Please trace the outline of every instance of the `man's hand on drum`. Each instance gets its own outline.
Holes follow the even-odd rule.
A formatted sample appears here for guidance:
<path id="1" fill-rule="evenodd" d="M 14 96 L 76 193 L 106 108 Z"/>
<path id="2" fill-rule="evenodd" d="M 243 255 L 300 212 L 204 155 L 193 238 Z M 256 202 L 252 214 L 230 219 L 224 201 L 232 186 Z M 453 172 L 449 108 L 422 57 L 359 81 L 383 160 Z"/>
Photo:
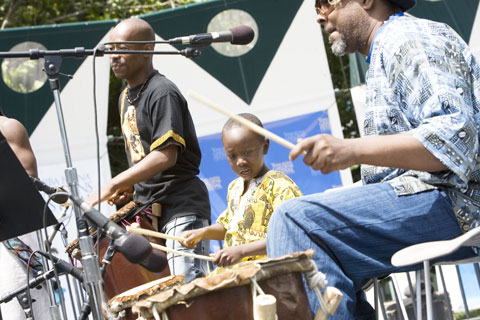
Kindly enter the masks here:
<path id="1" fill-rule="evenodd" d="M 304 152 L 306 152 L 303 158 L 303 162 L 308 166 L 315 170 L 319 170 L 325 174 L 333 171 L 347 168 L 355 164 L 355 155 L 353 145 L 355 139 L 341 139 L 325 134 L 317 135 L 298 140 L 296 146 L 291 151 L 289 155 L 290 160 L 295 160 L 298 156 Z"/>
<path id="2" fill-rule="evenodd" d="M 114 188 L 110 183 L 106 183 L 100 190 L 100 202 L 108 200 L 108 205 L 116 205 L 125 203 L 131 198 L 132 194 L 132 186 L 126 186 L 119 188 Z M 92 206 L 98 204 L 99 200 L 98 192 L 93 193 L 86 201 L 88 203 Z"/>
<path id="3" fill-rule="evenodd" d="M 245 255 L 243 251 L 243 247 L 241 246 L 231 246 L 233 247 L 228 247 L 224 248 L 215 254 L 211 254 L 215 259 L 212 263 L 221 267 L 225 267 L 236 263 L 240 261 Z"/>
<path id="4" fill-rule="evenodd" d="M 119 205 L 127 203 L 133 196 L 132 188 L 130 187 L 124 187 L 128 190 L 123 191 L 122 189 L 117 190 L 108 200 L 108 204 L 112 206 L 115 205 Z"/>

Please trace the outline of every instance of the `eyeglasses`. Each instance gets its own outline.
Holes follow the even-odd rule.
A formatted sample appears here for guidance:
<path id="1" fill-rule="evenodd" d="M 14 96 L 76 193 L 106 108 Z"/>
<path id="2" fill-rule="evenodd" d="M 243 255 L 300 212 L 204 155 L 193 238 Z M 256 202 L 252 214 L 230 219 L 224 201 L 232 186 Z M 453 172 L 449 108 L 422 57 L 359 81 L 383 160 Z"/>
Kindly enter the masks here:
<path id="1" fill-rule="evenodd" d="M 328 16 L 334 11 L 336 7 L 341 1 L 342 0 L 321 0 L 316 2 L 315 8 L 317 15 L 321 15 L 327 22 L 328 20 Z M 317 3 L 320 2 L 319 4 Z"/>
<path id="2" fill-rule="evenodd" d="M 149 44 L 144 41 L 120 41 L 118 42 L 109 42 L 105 43 L 105 47 L 107 51 L 122 51 L 133 50 L 131 51 L 138 50 L 145 50 L 145 45 Z"/>

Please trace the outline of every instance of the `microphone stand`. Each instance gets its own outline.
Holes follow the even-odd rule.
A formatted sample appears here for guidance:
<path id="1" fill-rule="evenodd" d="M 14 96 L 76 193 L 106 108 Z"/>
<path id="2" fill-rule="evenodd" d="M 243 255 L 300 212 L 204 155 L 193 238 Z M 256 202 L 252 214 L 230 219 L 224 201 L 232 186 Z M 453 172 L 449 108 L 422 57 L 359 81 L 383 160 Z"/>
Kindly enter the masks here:
<path id="1" fill-rule="evenodd" d="M 53 268 L 41 274 L 30 280 L 28 285 L 25 285 L 1 297 L 0 298 L 0 303 L 5 303 L 16 297 L 20 295 L 25 291 L 31 288 L 34 288 L 40 285 L 44 282 L 54 277 L 55 276 L 55 272 L 54 268 L 58 268 L 61 272 L 61 274 L 69 274 L 73 276 L 80 281 L 84 281 L 79 273 L 81 271 L 76 272 L 72 272 L 74 267 L 69 265 L 68 263 L 62 260 L 58 259 L 54 264 Z"/>
<path id="2" fill-rule="evenodd" d="M 31 320 L 33 317 L 33 311 L 30 307 L 29 298 L 28 300 L 27 290 L 34 288 L 40 285 L 45 282 L 49 284 L 48 280 L 54 277 L 56 273 L 56 269 L 60 270 L 62 274 L 67 274 L 71 275 L 81 282 L 83 281 L 83 276 L 82 272 L 64 261 L 53 256 L 53 265 L 54 265 L 52 269 L 37 276 L 33 279 L 29 281 L 29 283 L 5 295 L 0 298 L 0 303 L 5 303 L 16 297 L 20 305 L 25 312 L 25 316 L 27 320 Z M 45 258 L 49 256 L 39 251 L 38 252 Z M 56 317 L 56 314 L 52 314 L 53 317 Z M 62 289 L 59 287 L 60 291 Z"/>
<path id="3" fill-rule="evenodd" d="M 55 237 L 57 233 L 63 225 L 63 222 L 59 222 L 61 223 L 57 223 L 53 228 L 52 232 L 44 242 L 46 244 L 44 245 L 50 247 L 53 243 L 53 240 Z M 61 220 L 66 216 L 68 209 L 68 207 L 66 207 L 63 212 L 58 219 Z M 66 234 L 64 239 L 65 241 L 66 239 Z M 66 245 L 64 242 L 64 246 L 66 246 Z"/>
<path id="4" fill-rule="evenodd" d="M 8 293 L 0 298 L 0 303 L 6 303 L 16 297 L 25 313 L 28 320 L 29 316 L 31 318 L 31 310 L 29 306 L 28 300 L 26 296 L 26 290 L 29 290 L 30 288 L 34 288 L 38 286 L 44 282 L 54 277 L 56 272 L 52 269 L 43 273 L 31 280 L 30 280 L 29 284 L 16 289 L 13 291 Z"/>
<path id="5" fill-rule="evenodd" d="M 65 170 L 66 180 L 69 186 L 71 195 L 78 197 L 78 177 L 76 169 L 73 167 L 60 98 L 60 84 L 58 78 L 63 57 L 70 57 L 83 58 L 89 55 L 103 56 L 105 54 L 174 54 L 183 55 L 190 58 L 197 57 L 202 53 L 201 48 L 188 48 L 178 51 L 151 51 L 117 50 L 112 51 L 106 50 L 102 43 L 96 50 L 79 47 L 72 49 L 48 50 L 31 49 L 29 52 L 0 52 L 0 58 L 14 58 L 27 57 L 32 60 L 44 57 L 44 67 L 55 102 L 56 110 L 67 168 Z M 87 292 L 89 299 L 89 303 L 92 313 L 94 319 L 104 319 L 102 312 L 102 305 L 105 301 L 103 290 L 103 282 L 97 257 L 96 257 L 92 239 L 89 235 L 87 223 L 83 217 L 79 206 L 74 203 L 74 209 L 76 220 L 78 235 L 78 241 L 82 254 L 82 265 L 84 269 L 84 286 Z"/>
<path id="6" fill-rule="evenodd" d="M 103 257 L 102 260 L 103 263 L 100 269 L 101 274 L 103 279 L 106 272 L 106 269 L 108 265 L 112 262 L 114 255 L 116 252 L 115 247 L 114 249 L 113 241 L 111 241 L 105 252 Z M 91 311 L 91 310 L 90 306 L 88 302 L 84 302 L 81 308 L 80 315 L 78 319 L 79 320 L 86 320 Z"/>
<path id="7" fill-rule="evenodd" d="M 103 282 L 100 273 L 98 263 L 96 258 L 92 240 L 89 236 L 87 222 L 82 218 L 82 213 L 79 207 L 74 204 L 74 209 L 76 220 L 78 234 L 79 244 L 82 251 L 82 265 L 84 269 L 84 286 L 88 294 L 90 301 L 90 305 L 93 306 L 92 311 L 94 319 L 103 319 L 102 310 L 102 305 L 105 299 L 103 293 Z M 65 170 L 66 179 L 69 186 L 71 194 L 78 196 L 78 178 L 76 169 L 73 167 L 72 162 L 61 104 L 59 92 L 60 86 L 58 78 L 61 62 L 62 64 L 62 52 L 61 50 L 56 54 L 48 54 L 44 55 L 44 69 L 47 74 L 51 90 L 53 94 L 56 108 L 67 168 Z M 77 48 L 69 53 L 75 56 L 82 56 L 81 51 Z M 69 52 L 67 50 L 65 55 Z"/>
<path id="8" fill-rule="evenodd" d="M 59 306 L 57 305 L 55 297 L 55 290 L 50 280 L 46 282 L 47 291 L 49 295 L 50 305 L 50 315 L 52 320 L 57 320 L 61 319 Z M 43 237 L 39 229 L 36 232 L 38 242 L 40 246 L 41 250 L 47 251 L 47 244 L 43 241 Z M 46 256 L 40 254 L 43 266 L 48 269 L 49 267 L 48 261 Z M 61 310 L 64 318 L 66 318 L 66 310 L 63 304 L 61 306 Z M 59 296 L 63 299 L 63 292 L 59 291 Z M 60 282 L 56 284 L 60 287 Z"/>

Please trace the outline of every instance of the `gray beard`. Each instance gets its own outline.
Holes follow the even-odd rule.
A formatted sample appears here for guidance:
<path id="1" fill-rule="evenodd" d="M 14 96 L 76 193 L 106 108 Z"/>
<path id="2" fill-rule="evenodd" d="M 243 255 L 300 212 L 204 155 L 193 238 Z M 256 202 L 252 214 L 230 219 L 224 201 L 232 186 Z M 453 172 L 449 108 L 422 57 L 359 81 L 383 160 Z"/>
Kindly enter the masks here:
<path id="1" fill-rule="evenodd" d="M 332 43 L 331 48 L 332 52 L 337 56 L 342 56 L 346 54 L 347 45 L 343 35 L 342 35 L 340 39 Z"/>

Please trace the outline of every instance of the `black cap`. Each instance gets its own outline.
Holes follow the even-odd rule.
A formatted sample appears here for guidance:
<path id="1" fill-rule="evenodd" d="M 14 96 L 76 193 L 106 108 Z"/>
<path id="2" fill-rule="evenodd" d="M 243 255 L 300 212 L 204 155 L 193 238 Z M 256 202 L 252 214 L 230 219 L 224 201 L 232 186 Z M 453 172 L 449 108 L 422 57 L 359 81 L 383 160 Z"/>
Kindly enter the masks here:
<path id="1" fill-rule="evenodd" d="M 414 0 L 388 0 L 392 3 L 396 5 L 404 11 L 407 11 L 415 6 L 416 1 Z"/>

